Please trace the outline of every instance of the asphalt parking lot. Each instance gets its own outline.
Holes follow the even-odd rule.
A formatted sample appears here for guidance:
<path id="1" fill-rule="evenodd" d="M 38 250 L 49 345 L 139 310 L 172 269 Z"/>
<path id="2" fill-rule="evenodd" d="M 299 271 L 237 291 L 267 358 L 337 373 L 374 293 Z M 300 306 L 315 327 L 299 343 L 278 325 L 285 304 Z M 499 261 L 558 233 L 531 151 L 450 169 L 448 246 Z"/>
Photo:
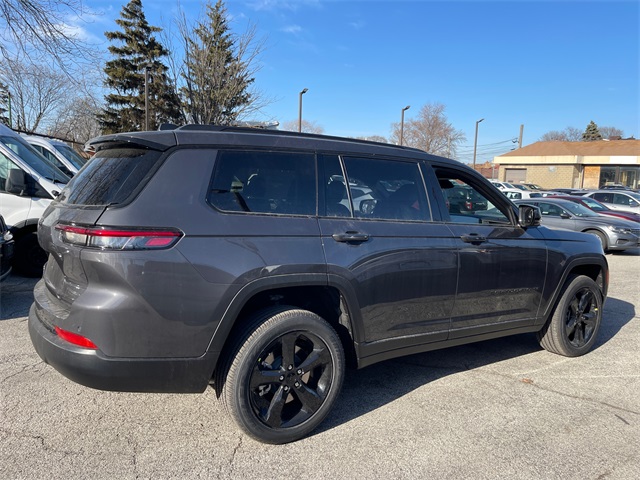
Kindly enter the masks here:
<path id="1" fill-rule="evenodd" d="M 569 359 L 542 351 L 532 335 L 522 335 L 388 361 L 361 370 L 349 372 L 338 404 L 319 430 L 305 440 L 282 446 L 265 446 L 241 434 L 218 406 L 213 389 L 201 394 L 175 395 L 102 392 L 76 385 L 39 360 L 30 343 L 26 321 L 34 280 L 13 276 L 0 285 L 0 479 L 49 479 L 218 478 L 223 479 L 276 478 L 392 479 L 396 478 L 481 479 L 638 479 L 640 470 L 640 251 L 607 255 L 611 271 L 611 283 L 597 348 L 584 357 Z"/>

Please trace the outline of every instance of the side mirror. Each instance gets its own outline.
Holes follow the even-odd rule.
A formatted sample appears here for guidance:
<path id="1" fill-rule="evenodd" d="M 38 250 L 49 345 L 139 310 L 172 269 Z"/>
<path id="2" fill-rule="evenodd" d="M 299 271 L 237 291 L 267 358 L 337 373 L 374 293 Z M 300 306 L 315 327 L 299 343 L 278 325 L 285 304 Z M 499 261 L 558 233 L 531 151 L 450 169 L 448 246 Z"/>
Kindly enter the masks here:
<path id="1" fill-rule="evenodd" d="M 571 217 L 572 216 L 565 212 L 562 212 L 560 215 L 561 218 L 564 219 L 570 219 Z"/>
<path id="2" fill-rule="evenodd" d="M 540 209 L 538 207 L 531 205 L 518 205 L 519 219 L 519 224 L 523 227 L 527 227 L 536 226 L 540 225 L 541 217 Z"/>
<path id="3" fill-rule="evenodd" d="M 27 174 L 23 170 L 19 169 L 10 169 L 9 174 L 6 180 L 5 189 L 8 193 L 19 195 L 25 195 L 27 188 Z"/>

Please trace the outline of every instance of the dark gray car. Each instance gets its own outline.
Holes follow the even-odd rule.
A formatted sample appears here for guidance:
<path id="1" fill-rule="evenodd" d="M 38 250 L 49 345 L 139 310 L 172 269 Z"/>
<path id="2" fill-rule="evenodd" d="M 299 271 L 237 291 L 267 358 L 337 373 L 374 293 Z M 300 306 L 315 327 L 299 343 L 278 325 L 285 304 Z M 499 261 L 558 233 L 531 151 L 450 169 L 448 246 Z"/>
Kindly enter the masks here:
<path id="1" fill-rule="evenodd" d="M 125 133 L 93 140 L 96 153 L 43 214 L 37 234 L 49 257 L 42 280 L 36 285 L 28 322 L 32 341 L 42 359 L 76 382 L 99 389 L 150 392 L 201 392 L 212 384 L 230 415 L 246 433 L 264 442 L 283 443 L 301 438 L 318 426 L 336 401 L 347 365 L 362 367 L 394 357 L 518 333 L 536 333 L 543 348 L 567 356 L 583 355 L 593 347 L 601 321 L 608 276 L 607 263 L 596 237 L 544 228 L 536 207 L 516 207 L 477 172 L 459 163 L 414 149 L 371 142 L 285 132 L 189 125 L 172 131 Z M 464 185 L 475 201 L 461 209 L 449 202 L 444 191 Z"/>
<path id="2" fill-rule="evenodd" d="M 599 238 L 604 251 L 623 250 L 640 247 L 640 230 L 637 223 L 599 214 L 579 204 L 569 200 L 547 198 L 541 199 L 518 200 L 514 203 L 534 205 L 540 209 L 542 217 L 541 223 L 551 228 L 559 228 L 592 234 Z"/>

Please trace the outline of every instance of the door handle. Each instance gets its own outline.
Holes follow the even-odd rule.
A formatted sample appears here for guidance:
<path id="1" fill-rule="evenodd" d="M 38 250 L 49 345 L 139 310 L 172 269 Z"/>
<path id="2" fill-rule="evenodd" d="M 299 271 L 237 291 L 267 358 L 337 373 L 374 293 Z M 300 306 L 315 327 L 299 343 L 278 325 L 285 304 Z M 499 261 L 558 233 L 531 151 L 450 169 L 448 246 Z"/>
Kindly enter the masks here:
<path id="1" fill-rule="evenodd" d="M 487 241 L 487 239 L 485 236 L 473 233 L 471 234 L 466 234 L 461 236 L 462 241 L 466 243 L 482 243 Z"/>
<path id="2" fill-rule="evenodd" d="M 369 240 L 369 235 L 356 232 L 348 232 L 340 234 L 333 234 L 332 237 L 335 241 L 345 243 L 360 243 L 365 242 Z"/>

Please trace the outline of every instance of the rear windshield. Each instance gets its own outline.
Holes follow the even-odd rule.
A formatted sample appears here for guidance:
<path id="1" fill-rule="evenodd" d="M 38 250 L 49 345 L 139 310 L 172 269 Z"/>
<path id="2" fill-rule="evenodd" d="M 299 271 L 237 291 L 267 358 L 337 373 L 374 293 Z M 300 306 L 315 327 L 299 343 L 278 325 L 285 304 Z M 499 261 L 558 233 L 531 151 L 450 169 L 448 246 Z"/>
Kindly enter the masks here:
<path id="1" fill-rule="evenodd" d="M 123 148 L 119 149 L 110 149 L 98 152 L 72 180 L 62 192 L 58 199 L 61 203 L 81 205 L 111 205 L 127 203 L 142 188 L 155 172 L 161 152 L 139 148 Z"/>

